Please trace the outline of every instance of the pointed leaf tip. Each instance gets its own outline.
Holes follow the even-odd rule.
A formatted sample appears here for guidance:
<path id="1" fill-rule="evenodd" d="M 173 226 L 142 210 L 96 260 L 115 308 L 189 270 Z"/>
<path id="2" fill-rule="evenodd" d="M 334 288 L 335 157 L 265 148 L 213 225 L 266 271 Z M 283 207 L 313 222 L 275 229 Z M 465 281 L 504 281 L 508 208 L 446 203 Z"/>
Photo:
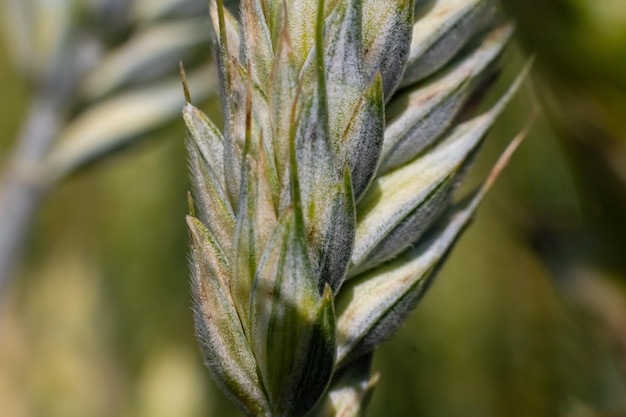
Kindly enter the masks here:
<path id="1" fill-rule="evenodd" d="M 190 216 L 195 217 L 195 213 L 194 206 L 193 198 L 191 192 L 188 191 L 187 194 L 188 209 L 188 213 Z"/>
<path id="2" fill-rule="evenodd" d="M 191 99 L 188 85 L 187 80 L 186 74 L 183 63 L 182 61 L 179 61 L 179 66 L 181 79 L 185 98 L 185 100 L 187 104 L 191 104 Z"/>

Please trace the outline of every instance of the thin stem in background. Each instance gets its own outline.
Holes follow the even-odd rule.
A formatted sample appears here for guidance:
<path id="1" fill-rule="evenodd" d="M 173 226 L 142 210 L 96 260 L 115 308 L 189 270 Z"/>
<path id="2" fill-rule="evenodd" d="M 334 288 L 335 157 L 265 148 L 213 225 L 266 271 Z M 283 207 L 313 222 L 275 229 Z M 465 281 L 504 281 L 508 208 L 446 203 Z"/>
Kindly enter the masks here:
<path id="1" fill-rule="evenodd" d="M 39 171 L 43 159 L 62 127 L 61 107 L 53 100 L 43 97 L 35 97 L 27 112 L 26 118 L 19 135 L 14 153 L 3 173 L 2 181 L 0 185 L 0 301 L 8 284 L 9 278 L 21 256 L 26 238 L 38 207 L 50 186 L 50 181 L 42 176 Z"/>

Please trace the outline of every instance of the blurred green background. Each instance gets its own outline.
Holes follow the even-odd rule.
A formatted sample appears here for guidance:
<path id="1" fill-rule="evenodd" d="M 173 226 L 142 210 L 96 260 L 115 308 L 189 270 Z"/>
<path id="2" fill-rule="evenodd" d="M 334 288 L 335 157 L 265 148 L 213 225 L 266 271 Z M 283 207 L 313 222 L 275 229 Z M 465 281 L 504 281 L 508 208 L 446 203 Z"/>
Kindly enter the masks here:
<path id="1" fill-rule="evenodd" d="M 535 55 L 534 73 L 490 136 L 473 171 L 475 184 L 527 121 L 536 107 L 540 118 L 494 188 L 435 283 L 402 330 L 377 352 L 374 367 L 382 375 L 367 416 L 472 417 L 549 417 L 626 416 L 626 2 L 620 0 L 507 0 L 504 7 L 518 22 L 518 39 L 503 58 L 505 78 L 516 71 L 529 53 Z M 141 143 L 67 177 L 49 194 L 36 215 L 25 253 L 0 303 L 0 415 L 4 417 L 85 417 L 108 416 L 161 417 L 238 416 L 238 412 L 218 393 L 201 361 L 194 336 L 188 287 L 186 213 L 187 174 L 182 121 L 176 120 L 150 134 Z M 4 42 L 0 50 L 0 165 L 7 161 L 32 91 L 12 64 Z M 204 109 L 217 118 L 216 101 L 207 101 Z"/>

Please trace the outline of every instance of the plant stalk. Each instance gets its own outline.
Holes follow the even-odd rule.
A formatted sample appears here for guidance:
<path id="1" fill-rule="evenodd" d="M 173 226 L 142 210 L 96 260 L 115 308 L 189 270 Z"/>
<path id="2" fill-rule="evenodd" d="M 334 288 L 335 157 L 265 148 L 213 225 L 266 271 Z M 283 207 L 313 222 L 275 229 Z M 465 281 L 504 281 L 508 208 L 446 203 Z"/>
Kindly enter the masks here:
<path id="1" fill-rule="evenodd" d="M 25 242 L 37 209 L 54 180 L 44 177 L 40 169 L 47 152 L 57 136 L 62 126 L 61 106 L 54 100 L 44 96 L 35 96 L 29 108 L 16 143 L 16 148 L 3 173 L 0 184 L 0 302 L 6 289 L 11 275 L 23 251 Z"/>

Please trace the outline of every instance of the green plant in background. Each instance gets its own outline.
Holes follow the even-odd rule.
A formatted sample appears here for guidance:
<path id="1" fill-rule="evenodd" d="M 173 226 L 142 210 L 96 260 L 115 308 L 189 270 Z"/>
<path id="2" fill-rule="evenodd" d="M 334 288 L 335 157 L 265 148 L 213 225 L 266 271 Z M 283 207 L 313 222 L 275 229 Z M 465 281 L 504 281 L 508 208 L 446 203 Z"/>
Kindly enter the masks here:
<path id="1" fill-rule="evenodd" d="M 179 82 L 177 78 L 177 61 L 184 58 L 191 63 L 190 81 L 199 98 L 205 98 L 214 92 L 215 85 L 205 69 L 208 59 L 201 46 L 208 41 L 205 18 L 201 18 L 204 4 L 196 0 L 61 0 L 53 2 L 37 0 L 5 0 L 2 12 L 6 27 L 6 44 L 13 62 L 30 90 L 31 102 L 13 152 L 0 174 L 0 289 L 2 289 L 20 252 L 32 219 L 41 201 L 60 179 L 94 161 L 100 160 L 113 151 L 127 146 L 175 118 L 180 105 Z"/>
<path id="2" fill-rule="evenodd" d="M 353 0 L 305 1 L 250 0 L 242 2 L 240 22 L 218 0 L 210 3 L 219 68 L 224 126 L 223 133 L 195 107 L 188 103 L 182 112 L 189 131 L 188 147 L 194 196 L 187 221 L 192 239 L 191 264 L 196 329 L 205 360 L 220 388 L 249 416 L 354 416 L 362 414 L 377 377 L 370 375 L 371 351 L 395 332 L 424 293 L 507 158 L 509 151 L 483 186 L 465 198 L 455 199 L 455 191 L 484 137 L 520 83 L 521 75 L 493 107 L 476 116 L 475 101 L 489 84 L 497 58 L 510 37 L 511 27 L 499 24 L 493 2 L 477 0 L 417 1 L 412 0 L 366 1 Z"/>
<path id="3" fill-rule="evenodd" d="M 553 194 L 554 188 L 542 182 L 518 196 L 524 209 L 517 216 L 518 224 L 549 268 L 559 293 L 582 321 L 586 330 L 595 333 L 615 356 L 614 364 L 605 371 L 602 379 L 608 387 L 600 396 L 605 409 L 624 408 L 626 377 L 626 261 L 624 255 L 624 237 L 626 229 L 626 122 L 626 3 L 616 0 L 598 2 L 571 0 L 528 1 L 506 0 L 505 4 L 519 24 L 520 39 L 537 54 L 536 79 L 542 93 L 538 98 L 545 107 L 547 117 L 558 135 L 567 163 L 564 176 L 570 176 L 574 187 L 563 204 L 563 193 Z M 547 37 L 541 32 L 549 24 L 554 36 Z M 617 368 L 621 371 L 621 378 L 612 376 Z"/>

